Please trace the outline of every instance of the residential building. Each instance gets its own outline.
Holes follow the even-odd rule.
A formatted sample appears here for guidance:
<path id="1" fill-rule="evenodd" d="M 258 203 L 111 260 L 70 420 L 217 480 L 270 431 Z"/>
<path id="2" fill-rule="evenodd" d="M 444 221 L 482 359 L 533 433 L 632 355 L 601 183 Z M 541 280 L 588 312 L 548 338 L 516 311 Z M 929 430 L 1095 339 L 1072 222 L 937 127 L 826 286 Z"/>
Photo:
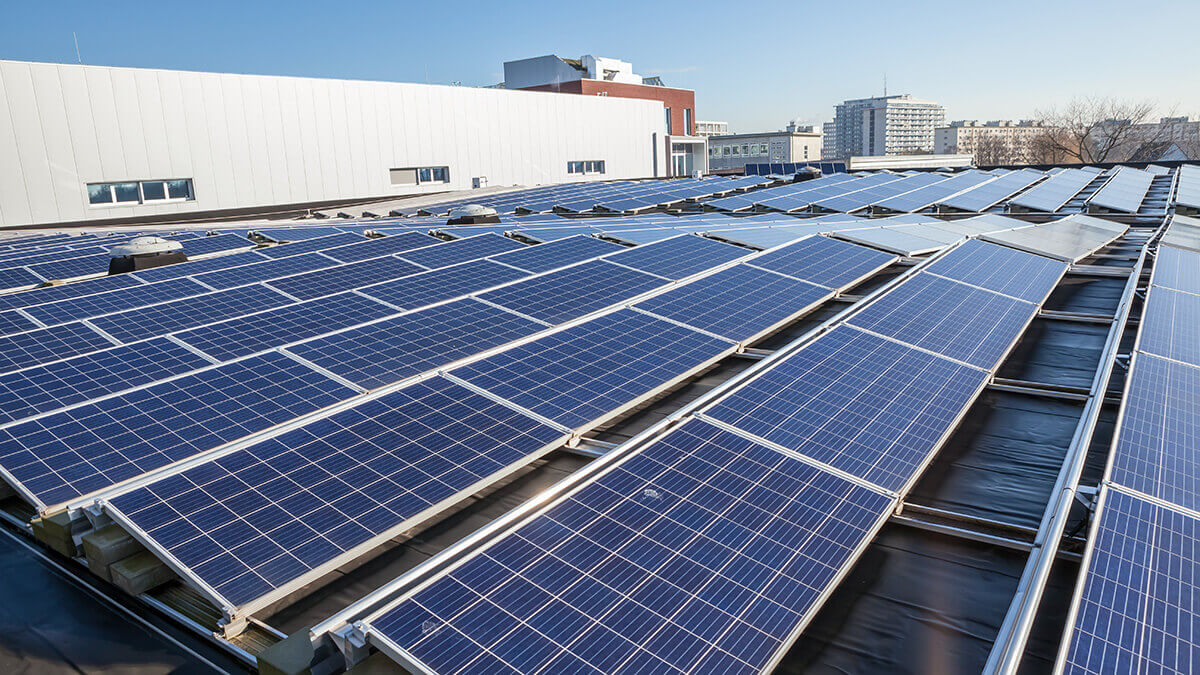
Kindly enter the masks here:
<path id="1" fill-rule="evenodd" d="M 701 121 L 697 120 L 695 124 L 694 134 L 697 136 L 708 137 L 716 135 L 727 135 L 729 132 L 729 126 L 728 122 L 716 121 Z"/>
<path id="2" fill-rule="evenodd" d="M 715 136 L 709 137 L 709 155 L 708 160 L 709 170 L 715 172 L 720 171 L 741 170 L 748 164 L 800 162 L 821 159 L 822 133 L 811 126 L 800 125 L 793 121 L 783 131 Z"/>
<path id="3" fill-rule="evenodd" d="M 836 158 L 930 153 L 934 152 L 934 129 L 944 126 L 945 108 L 936 102 L 916 99 L 906 94 L 843 101 L 835 107 L 834 131 L 835 141 L 833 148 Z"/>
<path id="4" fill-rule="evenodd" d="M 997 120 L 984 123 L 974 120 L 952 121 L 949 126 L 940 127 L 935 130 L 935 153 L 940 154 L 967 154 L 976 156 L 976 163 L 982 165 L 1035 163 L 1035 139 L 1046 131 L 1044 122 L 1033 120 L 1022 120 L 1018 122 L 1007 120 Z"/>
<path id="5" fill-rule="evenodd" d="M 547 93 L 405 83 L 302 78 L 0 61 L 0 225 L 16 225 L 158 217 L 213 212 L 247 213 L 277 205 L 304 206 L 494 185 L 531 185 L 580 180 L 650 177 L 666 171 L 658 140 L 664 135 L 661 103 L 613 97 L 562 97 Z M 603 167 L 603 173 L 586 174 L 570 171 L 579 161 Z"/>
<path id="6" fill-rule="evenodd" d="M 1159 122 L 1154 122 L 1131 125 L 1129 120 L 1106 120 L 1096 129 L 1095 143 L 1107 145 L 1114 134 L 1122 134 L 1109 156 L 1114 161 L 1163 161 L 1200 159 L 1200 120 L 1191 120 L 1186 116 L 1160 118 Z"/>
<path id="7" fill-rule="evenodd" d="M 665 87 L 660 77 L 644 77 L 633 72 L 632 63 L 588 54 L 578 59 L 565 59 L 552 54 L 504 63 L 504 86 L 508 89 L 516 89 L 607 97 L 642 99 L 660 102 L 662 106 L 660 132 L 654 143 L 655 151 L 669 158 L 666 173 L 656 175 L 685 176 L 706 169 L 705 138 L 695 133 L 695 95 L 693 90 Z"/>
<path id="8" fill-rule="evenodd" d="M 830 121 L 822 124 L 823 134 L 822 154 L 823 158 L 834 158 L 838 157 L 836 148 L 837 136 L 836 122 Z"/>

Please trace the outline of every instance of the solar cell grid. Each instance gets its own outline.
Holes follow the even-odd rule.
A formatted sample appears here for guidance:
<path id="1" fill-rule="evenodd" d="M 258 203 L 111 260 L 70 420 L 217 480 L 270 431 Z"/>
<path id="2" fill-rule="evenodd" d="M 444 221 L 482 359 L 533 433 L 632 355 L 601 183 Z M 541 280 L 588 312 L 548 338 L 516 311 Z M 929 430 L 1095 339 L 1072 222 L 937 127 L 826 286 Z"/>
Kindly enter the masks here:
<path id="1" fill-rule="evenodd" d="M 475 292 L 527 276 L 524 272 L 486 260 L 478 260 L 413 275 L 361 289 L 362 293 L 401 308 L 412 309 Z"/>
<path id="2" fill-rule="evenodd" d="M 1094 174 L 1076 169 L 1067 169 L 1056 174 L 1029 190 L 1010 200 L 1010 205 L 1014 205 L 1035 211 L 1054 212 L 1058 210 L 1091 182 L 1095 178 Z"/>
<path id="3" fill-rule="evenodd" d="M 200 260 L 193 260 L 129 273 L 123 276 L 133 277 L 146 282 L 155 282 L 203 273 L 215 270 L 223 270 L 267 260 L 256 251 L 246 251 L 222 256 L 217 256 Z"/>
<path id="4" fill-rule="evenodd" d="M 892 255 L 853 244 L 819 236 L 814 236 L 754 258 L 749 264 L 830 288 L 842 288 L 892 263 L 896 258 Z"/>
<path id="5" fill-rule="evenodd" d="M 433 378 L 314 422 L 112 499 L 112 505 L 236 606 L 255 599 L 474 484 L 563 438 L 560 432 L 443 379 Z"/>
<path id="6" fill-rule="evenodd" d="M 704 423 L 693 420 L 582 487 L 408 598 L 368 620 L 371 635 L 403 649 L 435 672 L 496 672 L 508 668 L 523 672 L 757 672 L 764 669 L 816 603 L 822 589 L 830 584 L 886 511 L 891 500 Z"/>
<path id="7" fill-rule="evenodd" d="M 40 285 L 43 279 L 29 271 L 22 268 L 13 268 L 9 269 L 0 270 L 0 290 L 6 290 Z"/>
<path id="8" fill-rule="evenodd" d="M 685 235 L 619 252 L 606 259 L 610 261 L 670 279 L 677 280 L 750 254 L 749 250 L 697 236 Z"/>
<path id="9" fill-rule="evenodd" d="M 553 324 L 561 323 L 636 296 L 666 283 L 661 278 L 599 260 L 583 263 L 481 294 L 481 298 Z"/>
<path id="10" fill-rule="evenodd" d="M 456 368 L 452 374 L 515 404 L 571 428 L 585 426 L 727 351 L 733 351 L 731 343 L 630 310 L 621 310 L 509 349 L 485 359 Z"/>
<path id="11" fill-rule="evenodd" d="M 969 239 L 955 249 L 931 264 L 925 269 L 928 273 L 946 277 L 1032 302 L 1039 302 L 1052 290 L 1068 266 L 1063 262 L 985 242 Z"/>
<path id="12" fill-rule="evenodd" d="M 263 260 L 252 264 L 226 269 L 220 269 L 197 275 L 194 280 L 217 289 L 226 289 L 321 269 L 329 268 L 338 265 L 337 262 L 316 253 L 308 253 L 271 260 Z"/>
<path id="13" fill-rule="evenodd" d="M 69 357 L 79 354 L 112 346 L 112 342 L 83 323 L 71 323 L 7 336 L 0 337 L 0 373 Z"/>
<path id="14" fill-rule="evenodd" d="M 1005 174 L 995 180 L 978 186 L 966 192 L 944 199 L 940 203 L 945 206 L 956 209 L 975 212 L 983 211 L 992 207 L 1043 178 L 1044 174 L 1039 171 L 1026 169 Z"/>
<path id="15" fill-rule="evenodd" d="M 104 488 L 351 397 L 355 391 L 281 354 L 272 353 L 224 365 L 25 422 L 0 430 L 0 464 L 45 505 L 53 505 Z"/>
<path id="16" fill-rule="evenodd" d="M 730 394 L 704 414 L 893 491 L 905 486 L 987 379 L 986 373 L 841 325 Z"/>
<path id="17" fill-rule="evenodd" d="M 28 269 L 47 280 L 62 280 L 93 275 L 102 275 L 107 273 L 111 257 L 106 253 L 98 254 L 30 265 Z"/>
<path id="18" fill-rule="evenodd" d="M 8 335 L 25 331 L 37 329 L 39 325 L 16 310 L 0 311 L 0 335 Z"/>
<path id="19" fill-rule="evenodd" d="M 357 328 L 290 347 L 289 351 L 366 389 L 374 389 L 449 363 L 542 330 L 543 326 L 516 315 L 471 299 L 463 299 Z"/>
<path id="20" fill-rule="evenodd" d="M 1160 246 L 1155 257 L 1154 266 L 1154 284 L 1163 287 L 1195 294 L 1200 294 L 1200 253 L 1167 246 Z"/>
<path id="21" fill-rule="evenodd" d="M 493 234 L 485 234 L 478 236 L 439 244 L 399 254 L 400 258 L 431 270 L 510 251 L 528 248 L 528 246 L 509 238 Z"/>
<path id="22" fill-rule="evenodd" d="M 102 277 L 65 285 L 51 286 L 18 293 L 0 295 L 0 310 L 20 308 L 70 298 L 140 285 L 140 280 L 128 274 Z"/>
<path id="23" fill-rule="evenodd" d="M 355 262 L 394 254 L 439 243 L 442 240 L 420 233 L 407 233 L 363 241 L 356 243 L 322 250 L 323 253 L 343 262 Z"/>
<path id="24" fill-rule="evenodd" d="M 128 343 L 155 336 L 177 331 L 290 303 L 290 299 L 262 285 L 253 285 L 184 298 L 168 303 L 119 312 L 90 320 L 96 327 L 123 343 Z"/>
<path id="25" fill-rule="evenodd" d="M 133 345 L 116 347 L 16 372 L 0 375 L 0 424 L 71 405 L 209 365 L 207 360 L 164 338 L 158 338 Z"/>
<path id="26" fill-rule="evenodd" d="M 190 279 L 182 278 L 142 285 L 27 307 L 23 309 L 47 326 L 60 324 L 124 310 L 205 293 L 210 290 Z"/>
<path id="27" fill-rule="evenodd" d="M 336 266 L 270 281 L 268 285 L 301 300 L 311 299 L 386 281 L 424 271 L 424 268 L 392 256 L 387 256 L 354 263 Z"/>
<path id="28" fill-rule="evenodd" d="M 1161 287 L 1152 287 L 1149 293 L 1142 320 L 1142 325 L 1138 347 L 1142 351 L 1191 364 L 1195 366 L 1200 366 L 1200 323 L 1200 296 L 1176 291 Z"/>
<path id="29" fill-rule="evenodd" d="M 281 258 L 305 253 L 331 249 L 350 244 L 361 243 L 366 240 L 362 235 L 348 232 L 322 237 L 260 249 L 256 253 L 269 258 Z"/>
<path id="30" fill-rule="evenodd" d="M 189 258 L 242 248 L 249 248 L 256 245 L 244 237 L 236 234 L 223 234 L 214 236 L 190 238 L 182 241 L 183 251 Z"/>

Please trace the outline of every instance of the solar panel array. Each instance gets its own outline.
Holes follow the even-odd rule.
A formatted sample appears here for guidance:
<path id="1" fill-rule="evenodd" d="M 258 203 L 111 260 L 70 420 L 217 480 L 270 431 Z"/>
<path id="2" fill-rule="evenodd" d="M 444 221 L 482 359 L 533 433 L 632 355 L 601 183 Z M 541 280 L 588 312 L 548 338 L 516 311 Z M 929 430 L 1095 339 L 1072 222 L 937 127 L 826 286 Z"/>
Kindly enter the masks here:
<path id="1" fill-rule="evenodd" d="M 1116 171 L 1104 185 L 1088 198 L 1087 203 L 1090 208 L 1129 213 L 1136 213 L 1150 188 L 1155 176 L 1150 172 L 1123 166 L 1118 167 Z"/>
<path id="2" fill-rule="evenodd" d="M 1061 208 L 1073 197 L 1093 181 L 1095 174 L 1078 169 L 1065 169 L 1009 201 L 1010 207 L 1015 206 L 1032 211 L 1055 212 Z"/>

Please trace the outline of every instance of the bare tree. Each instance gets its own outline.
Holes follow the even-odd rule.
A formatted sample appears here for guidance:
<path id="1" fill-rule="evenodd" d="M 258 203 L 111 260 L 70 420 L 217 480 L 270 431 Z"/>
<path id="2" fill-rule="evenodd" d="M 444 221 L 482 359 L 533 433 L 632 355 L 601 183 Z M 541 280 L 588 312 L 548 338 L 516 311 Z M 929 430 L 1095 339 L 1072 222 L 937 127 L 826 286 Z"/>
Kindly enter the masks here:
<path id="1" fill-rule="evenodd" d="M 1044 162 L 1074 161 L 1083 163 L 1119 161 L 1135 152 L 1137 148 L 1146 143 L 1159 142 L 1165 133 L 1164 125 L 1149 124 L 1155 105 L 1152 101 L 1132 102 L 1102 97 L 1076 98 L 1064 107 L 1038 111 L 1037 115 L 1046 123 L 1047 131 L 1038 138 L 1035 144 L 1037 161 Z"/>
<path id="2" fill-rule="evenodd" d="M 1011 145 L 1007 140 L 992 134 L 983 134 L 975 139 L 973 152 L 975 166 L 992 166 L 1016 163 L 1015 154 Z"/>

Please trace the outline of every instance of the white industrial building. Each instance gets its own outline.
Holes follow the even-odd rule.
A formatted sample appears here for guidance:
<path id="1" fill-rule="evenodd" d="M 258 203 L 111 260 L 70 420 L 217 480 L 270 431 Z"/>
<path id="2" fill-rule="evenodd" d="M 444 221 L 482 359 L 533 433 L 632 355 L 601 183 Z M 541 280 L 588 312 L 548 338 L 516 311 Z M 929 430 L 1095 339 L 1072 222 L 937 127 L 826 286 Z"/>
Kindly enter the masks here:
<path id="1" fill-rule="evenodd" d="M 793 120 L 784 131 L 709 136 L 708 141 L 708 166 L 711 171 L 743 169 L 746 164 L 803 162 L 822 159 L 823 133 L 811 125 L 802 125 Z"/>
<path id="2" fill-rule="evenodd" d="M 897 155 L 934 152 L 934 130 L 945 125 L 945 108 L 936 102 L 915 99 L 906 94 L 843 101 L 835 107 L 833 157 Z"/>
<path id="3" fill-rule="evenodd" d="M 229 74 L 7 61 L 0 63 L 0 225 L 48 224 L 220 212 L 248 212 L 278 205 L 303 205 L 500 185 L 535 185 L 585 179 L 569 168 L 579 161 L 603 162 L 604 174 L 586 176 L 588 180 L 665 176 L 663 104 L 645 100 L 404 83 Z"/>

